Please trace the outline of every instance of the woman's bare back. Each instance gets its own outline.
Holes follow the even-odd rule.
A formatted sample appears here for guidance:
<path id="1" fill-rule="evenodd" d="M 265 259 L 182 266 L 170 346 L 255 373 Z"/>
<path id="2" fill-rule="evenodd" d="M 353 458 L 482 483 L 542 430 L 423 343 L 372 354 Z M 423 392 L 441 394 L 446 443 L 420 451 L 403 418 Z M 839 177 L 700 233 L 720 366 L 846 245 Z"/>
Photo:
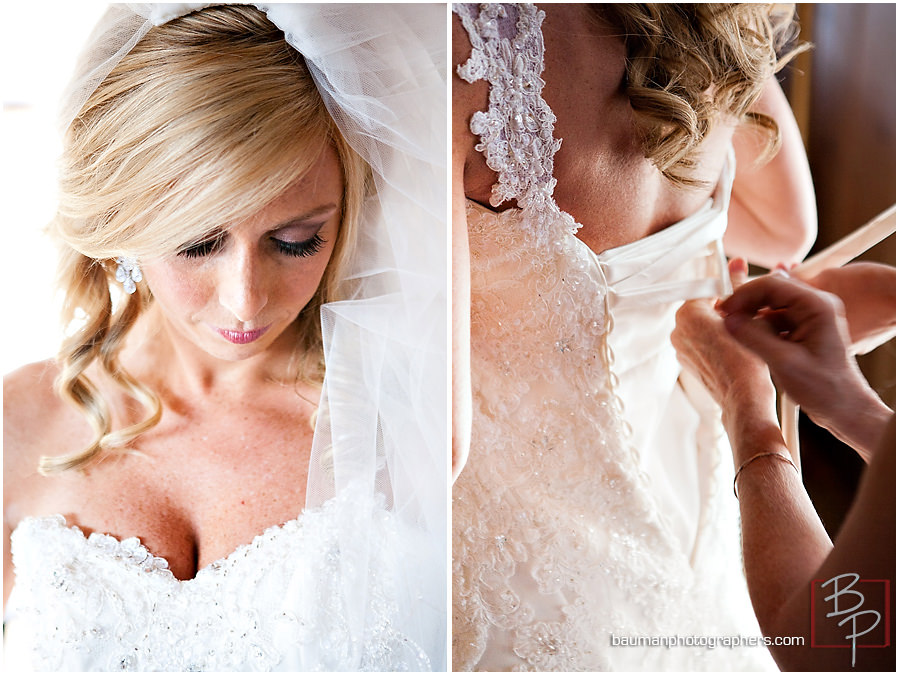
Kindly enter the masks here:
<path id="1" fill-rule="evenodd" d="M 626 244 L 665 228 L 696 211 L 712 193 L 723 166 L 734 127 L 724 124 L 713 131 L 704 143 L 697 177 L 708 184 L 698 189 L 675 187 L 644 157 L 634 125 L 633 111 L 622 86 L 625 74 L 625 44 L 612 27 L 602 24 L 586 5 L 564 4 L 545 7 L 546 15 L 542 27 L 545 48 L 543 97 L 557 118 L 554 135 L 563 142 L 554 159 L 555 198 L 560 207 L 583 225 L 578 235 L 596 252 Z M 491 188 L 497 175 L 486 166 L 482 154 L 474 149 L 476 138 L 470 131 L 464 178 L 465 193 L 468 198 L 488 206 Z M 470 88 L 463 99 L 454 95 L 454 117 L 461 114 L 468 120 L 475 111 L 488 109 L 488 84 L 482 81 L 471 84 L 456 82 L 457 89 Z M 457 17 L 454 29 L 455 65 L 468 58 L 470 45 Z"/>

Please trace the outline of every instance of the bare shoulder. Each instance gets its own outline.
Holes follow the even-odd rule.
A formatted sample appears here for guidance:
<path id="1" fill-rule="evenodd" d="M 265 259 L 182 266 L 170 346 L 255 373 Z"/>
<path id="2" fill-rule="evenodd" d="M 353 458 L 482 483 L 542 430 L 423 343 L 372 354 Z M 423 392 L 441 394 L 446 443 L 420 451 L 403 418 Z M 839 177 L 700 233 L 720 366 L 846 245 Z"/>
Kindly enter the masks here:
<path id="1" fill-rule="evenodd" d="M 52 392 L 53 382 L 59 372 L 59 366 L 52 358 L 47 360 L 35 362 L 21 367 L 3 376 L 4 392 L 6 396 L 13 391 L 20 392 L 41 388 Z"/>
<path id="2" fill-rule="evenodd" d="M 57 364 L 52 359 L 26 365 L 4 376 L 3 381 L 4 441 L 5 455 L 18 448 L 20 439 L 39 435 L 49 419 L 53 418 L 62 402 L 54 391 L 53 383 L 59 371 Z"/>
<path id="3" fill-rule="evenodd" d="M 80 442 L 83 435 L 90 433 L 86 422 L 80 420 L 77 411 L 60 399 L 54 390 L 54 380 L 59 371 L 58 366 L 51 360 L 27 365 L 5 376 L 3 382 L 3 424 L 4 504 L 8 507 L 18 502 L 24 493 L 31 492 L 44 480 L 36 471 L 41 455 L 64 453 L 73 442 Z"/>

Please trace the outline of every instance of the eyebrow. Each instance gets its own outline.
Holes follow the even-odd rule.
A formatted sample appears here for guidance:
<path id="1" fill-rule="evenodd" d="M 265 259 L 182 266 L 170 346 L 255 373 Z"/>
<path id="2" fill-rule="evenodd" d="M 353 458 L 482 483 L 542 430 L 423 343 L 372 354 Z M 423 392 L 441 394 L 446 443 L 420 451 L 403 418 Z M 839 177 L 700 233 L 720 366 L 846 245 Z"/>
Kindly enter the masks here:
<path id="1" fill-rule="evenodd" d="M 329 203 L 317 207 L 274 226 L 268 231 L 271 233 L 295 225 L 304 225 L 306 221 L 322 215 L 338 207 L 338 203 Z M 210 242 L 223 235 L 227 232 L 227 228 L 223 227 L 216 227 L 200 237 L 181 246 L 176 252 L 179 252 L 192 247 Z"/>
<path id="2" fill-rule="evenodd" d="M 276 225 L 271 230 L 276 230 L 297 224 L 301 224 L 306 221 L 322 215 L 338 208 L 338 204 L 334 203 L 330 203 L 315 208 L 302 214 L 291 218 L 286 221 Z"/>

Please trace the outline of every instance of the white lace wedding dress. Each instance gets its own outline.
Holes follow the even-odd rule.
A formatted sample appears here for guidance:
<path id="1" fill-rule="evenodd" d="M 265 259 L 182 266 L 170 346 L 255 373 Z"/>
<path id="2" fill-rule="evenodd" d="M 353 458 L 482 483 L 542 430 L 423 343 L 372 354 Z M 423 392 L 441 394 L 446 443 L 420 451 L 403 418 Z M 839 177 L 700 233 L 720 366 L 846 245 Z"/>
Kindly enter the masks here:
<path id="1" fill-rule="evenodd" d="M 698 213 L 648 238 L 596 255 L 575 234 L 579 225 L 554 202 L 553 156 L 562 141 L 553 138 L 555 117 L 541 97 L 543 64 L 542 13 L 531 5 L 454 5 L 472 44 L 471 58 L 456 71 L 465 80 L 490 82 L 489 109 L 475 114 L 470 122 L 489 167 L 499 175 L 490 201 L 495 206 L 515 198 L 519 206 L 499 213 L 469 201 L 467 209 L 472 275 L 472 367 L 474 415 L 471 456 L 453 490 L 453 670 L 527 670 L 550 671 L 748 669 L 775 668 L 764 646 L 707 648 L 716 636 L 760 637 L 741 570 L 736 505 L 731 492 L 731 461 L 715 408 L 702 390 L 681 376 L 669 338 L 676 310 L 684 299 L 720 295 L 728 281 L 721 247 L 734 167 L 730 156 L 714 196 Z M 615 646 L 617 641 L 682 637 L 682 646 Z"/>
<path id="2" fill-rule="evenodd" d="M 409 585 L 396 575 L 398 556 L 406 561 L 429 548 L 387 511 L 349 491 L 281 526 L 272 527 L 225 558 L 202 568 L 192 580 L 180 581 L 168 570 L 166 560 L 154 556 L 135 538 L 120 540 L 96 532 L 86 538 L 78 528 L 68 526 L 62 516 L 23 519 L 11 537 L 17 580 L 7 607 L 4 663 L 11 673 L 27 669 L 63 671 L 366 671 L 431 670 L 428 656 L 414 641 L 394 628 L 408 618 L 400 610 Z M 348 521 L 372 534 L 367 578 L 367 611 L 352 614 L 367 617 L 364 627 L 349 626 L 341 588 L 341 556 L 354 554 L 346 537 Z"/>

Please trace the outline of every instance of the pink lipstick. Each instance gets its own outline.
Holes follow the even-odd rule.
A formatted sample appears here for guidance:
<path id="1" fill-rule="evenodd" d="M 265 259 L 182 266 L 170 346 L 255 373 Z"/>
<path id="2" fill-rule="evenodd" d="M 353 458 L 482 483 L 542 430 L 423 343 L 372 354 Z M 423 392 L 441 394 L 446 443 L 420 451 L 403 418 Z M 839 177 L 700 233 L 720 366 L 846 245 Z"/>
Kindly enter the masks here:
<path id="1" fill-rule="evenodd" d="M 230 342 L 237 344 L 247 344 L 254 341 L 264 334 L 269 329 L 269 325 L 265 327 L 249 331 L 239 331 L 222 329 L 216 328 L 217 332 Z"/>

